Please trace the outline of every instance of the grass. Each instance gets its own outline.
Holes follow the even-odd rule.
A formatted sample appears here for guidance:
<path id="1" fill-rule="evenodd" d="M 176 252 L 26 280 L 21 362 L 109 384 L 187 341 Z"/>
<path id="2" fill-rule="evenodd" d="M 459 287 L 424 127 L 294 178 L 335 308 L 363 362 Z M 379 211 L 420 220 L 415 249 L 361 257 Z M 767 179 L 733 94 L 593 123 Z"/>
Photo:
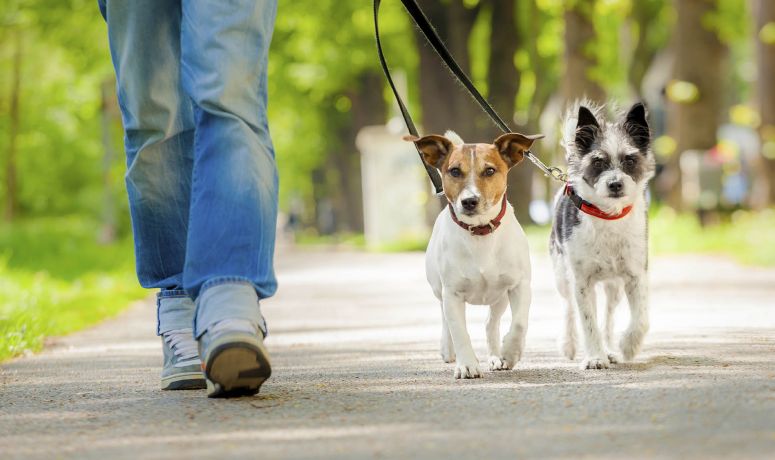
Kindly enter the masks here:
<path id="1" fill-rule="evenodd" d="M 704 254 L 730 257 L 739 262 L 748 265 L 775 267 L 775 208 L 759 212 L 737 211 L 722 219 L 719 223 L 703 227 L 695 216 L 690 214 L 677 214 L 669 208 L 655 207 L 651 212 L 649 224 L 651 255 L 690 254 Z M 327 246 L 334 245 L 348 249 L 361 250 L 367 248 L 362 235 L 351 234 L 327 237 L 317 237 L 313 235 L 306 235 L 298 239 L 299 244 L 306 247 L 322 245 Z M 548 239 L 550 230 L 549 226 L 527 226 L 525 229 L 531 250 L 539 253 L 548 251 Z M 409 238 L 374 248 L 378 252 L 424 251 L 428 238 Z"/>
<path id="2" fill-rule="evenodd" d="M 96 242 L 98 225 L 90 221 L 73 217 L 38 219 L 0 226 L 0 361 L 26 352 L 40 350 L 46 337 L 63 335 L 96 323 L 121 311 L 132 301 L 148 295 L 138 284 L 135 276 L 131 240 L 124 238 L 112 244 L 102 245 Z"/>
<path id="3" fill-rule="evenodd" d="M 692 214 L 676 214 L 671 208 L 654 208 L 651 213 L 649 223 L 649 234 L 650 251 L 652 255 L 691 254 L 703 254 L 729 257 L 744 265 L 775 267 L 775 210 L 767 210 L 756 213 L 748 211 L 736 211 L 715 225 L 701 226 L 698 219 Z M 549 227 L 532 226 L 526 229 L 531 249 L 535 251 L 548 251 L 548 243 Z"/>

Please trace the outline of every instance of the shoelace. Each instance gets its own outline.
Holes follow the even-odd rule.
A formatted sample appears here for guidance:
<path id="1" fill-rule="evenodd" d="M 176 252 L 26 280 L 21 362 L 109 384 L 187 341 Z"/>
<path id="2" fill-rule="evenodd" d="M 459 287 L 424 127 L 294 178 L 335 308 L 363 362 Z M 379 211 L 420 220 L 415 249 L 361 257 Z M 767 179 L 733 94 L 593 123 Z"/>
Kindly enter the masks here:
<path id="1" fill-rule="evenodd" d="M 174 366 L 178 367 L 199 363 L 199 355 L 196 342 L 193 337 L 193 333 L 192 329 L 180 329 L 169 331 L 163 334 L 163 338 L 170 348 L 178 358 L 178 363 Z"/>

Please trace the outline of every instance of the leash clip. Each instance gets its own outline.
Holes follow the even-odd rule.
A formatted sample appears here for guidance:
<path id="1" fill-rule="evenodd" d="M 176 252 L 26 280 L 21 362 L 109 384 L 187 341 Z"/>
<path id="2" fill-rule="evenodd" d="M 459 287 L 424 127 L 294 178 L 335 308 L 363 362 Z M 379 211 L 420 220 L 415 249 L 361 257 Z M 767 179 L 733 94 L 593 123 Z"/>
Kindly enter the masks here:
<path id="1" fill-rule="evenodd" d="M 568 177 L 567 173 L 565 173 L 560 169 L 557 167 L 549 167 L 547 171 L 547 175 L 559 181 L 566 182 L 567 182 Z"/>

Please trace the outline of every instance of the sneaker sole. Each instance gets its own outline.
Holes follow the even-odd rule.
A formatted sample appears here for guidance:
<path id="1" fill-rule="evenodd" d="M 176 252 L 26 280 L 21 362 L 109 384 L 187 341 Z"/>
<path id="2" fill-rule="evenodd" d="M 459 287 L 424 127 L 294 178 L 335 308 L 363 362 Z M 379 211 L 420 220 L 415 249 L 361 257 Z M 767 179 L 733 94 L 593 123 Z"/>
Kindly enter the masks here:
<path id="1" fill-rule="evenodd" d="M 209 356 L 204 370 L 208 397 L 216 398 L 221 397 L 229 397 L 250 396 L 258 393 L 262 384 L 271 376 L 271 367 L 266 353 L 260 343 L 244 342 L 230 342 L 215 346 Z"/>
<path id="2" fill-rule="evenodd" d="M 202 372 L 188 372 L 166 377 L 161 379 L 161 390 L 197 390 L 206 388 L 206 382 Z"/>

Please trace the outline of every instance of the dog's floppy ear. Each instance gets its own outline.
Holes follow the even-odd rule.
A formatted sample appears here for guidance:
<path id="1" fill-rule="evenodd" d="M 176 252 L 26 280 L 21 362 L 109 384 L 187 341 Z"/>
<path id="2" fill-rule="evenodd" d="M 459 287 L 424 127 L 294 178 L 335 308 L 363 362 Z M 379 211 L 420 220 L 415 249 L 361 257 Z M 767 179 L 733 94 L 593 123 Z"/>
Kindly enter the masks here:
<path id="1" fill-rule="evenodd" d="M 444 137 L 439 135 L 430 135 L 422 137 L 408 135 L 403 137 L 404 140 L 414 142 L 421 154 L 423 162 L 432 167 L 440 169 L 447 155 L 451 152 L 453 145 L 451 141 Z"/>
<path id="2" fill-rule="evenodd" d="M 578 152 L 583 155 L 589 152 L 600 131 L 600 126 L 593 113 L 586 107 L 582 105 L 580 105 L 578 112 L 578 119 L 575 134 L 575 142 Z"/>
<path id="3" fill-rule="evenodd" d="M 645 105 L 639 102 L 632 106 L 626 115 L 624 124 L 623 125 L 625 131 L 631 139 L 636 147 L 642 151 L 644 151 L 648 148 L 650 141 L 650 132 L 647 120 L 646 119 L 646 110 Z"/>
<path id="4" fill-rule="evenodd" d="M 503 159 L 510 169 L 524 159 L 524 152 L 530 149 L 535 140 L 541 139 L 545 136 L 541 134 L 531 135 L 525 135 L 518 133 L 509 133 L 499 136 L 493 143 Z"/>

